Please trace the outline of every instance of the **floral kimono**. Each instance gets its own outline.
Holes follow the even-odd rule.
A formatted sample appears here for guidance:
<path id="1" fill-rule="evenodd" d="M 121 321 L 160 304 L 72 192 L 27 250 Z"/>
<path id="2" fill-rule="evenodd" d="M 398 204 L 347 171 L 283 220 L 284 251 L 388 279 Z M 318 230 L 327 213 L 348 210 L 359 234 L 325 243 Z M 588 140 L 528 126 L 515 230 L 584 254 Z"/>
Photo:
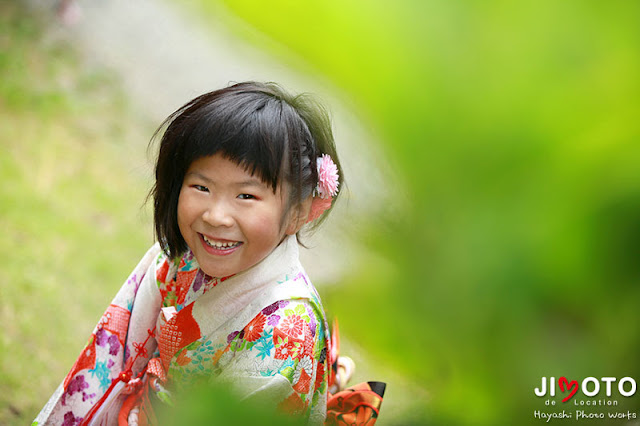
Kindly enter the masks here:
<path id="1" fill-rule="evenodd" d="M 317 293 L 299 262 L 296 236 L 289 236 L 267 258 L 248 270 L 227 278 L 212 278 L 203 273 L 191 252 L 175 259 L 169 259 L 156 243 L 147 253 L 126 281 L 102 317 L 73 367 L 36 419 L 38 425 L 119 424 L 154 422 L 153 412 L 148 403 L 149 392 L 166 399 L 169 394 L 166 388 L 180 389 L 203 375 L 228 383 L 244 398 L 266 395 L 286 410 L 306 417 L 309 424 L 323 424 L 327 407 L 327 379 L 331 369 L 327 354 L 329 338 L 323 310 Z"/>

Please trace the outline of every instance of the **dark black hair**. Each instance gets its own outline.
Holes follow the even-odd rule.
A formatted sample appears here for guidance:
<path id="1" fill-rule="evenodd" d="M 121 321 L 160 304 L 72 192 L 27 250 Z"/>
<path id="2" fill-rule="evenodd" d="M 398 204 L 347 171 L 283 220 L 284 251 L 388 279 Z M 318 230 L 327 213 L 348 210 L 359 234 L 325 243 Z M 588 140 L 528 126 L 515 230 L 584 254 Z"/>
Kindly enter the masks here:
<path id="1" fill-rule="evenodd" d="M 153 140 L 164 131 L 160 143 L 155 171 L 156 181 L 149 195 L 154 201 L 154 218 L 156 235 L 164 251 L 171 257 L 179 256 L 188 249 L 178 227 L 177 212 L 178 200 L 184 177 L 190 165 L 197 159 L 219 153 L 238 164 L 273 188 L 274 193 L 282 181 L 288 184 L 287 212 L 290 208 L 299 208 L 300 204 L 311 195 L 317 183 L 316 159 L 323 154 L 329 154 L 338 167 L 341 185 L 343 180 L 343 174 L 335 148 L 329 116 L 324 108 L 307 94 L 292 96 L 274 83 L 243 82 L 202 95 L 184 105 L 168 117 L 154 134 Z M 312 228 L 317 227 L 326 217 L 330 209 L 312 224 Z"/>

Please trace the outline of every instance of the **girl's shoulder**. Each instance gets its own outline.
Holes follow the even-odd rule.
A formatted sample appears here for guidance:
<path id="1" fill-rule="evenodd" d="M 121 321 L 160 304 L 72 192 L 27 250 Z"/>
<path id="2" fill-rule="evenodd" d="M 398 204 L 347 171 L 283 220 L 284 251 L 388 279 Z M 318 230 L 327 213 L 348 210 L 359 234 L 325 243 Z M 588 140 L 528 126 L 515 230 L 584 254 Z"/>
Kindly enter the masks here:
<path id="1" fill-rule="evenodd" d="M 288 359 L 287 353 L 295 359 L 302 357 L 305 353 L 309 355 L 314 353 L 318 346 L 325 346 L 326 337 L 326 327 L 324 314 L 315 303 L 311 303 L 308 299 L 280 300 L 262 309 L 243 329 L 232 332 L 226 339 L 231 349 L 250 350 L 256 346 L 264 351 L 275 350 L 269 354 L 276 358 L 283 357 Z"/>
<path id="2" fill-rule="evenodd" d="M 261 314 L 268 318 L 272 318 L 274 323 L 278 319 L 291 317 L 304 319 L 307 323 L 314 319 L 324 319 L 324 314 L 318 305 L 315 300 L 304 298 L 295 298 L 297 299 L 281 300 L 276 302 L 264 308 L 259 315 Z"/>
<path id="3" fill-rule="evenodd" d="M 278 330 L 285 331 L 288 336 L 295 337 L 300 337 L 304 328 L 308 328 L 314 336 L 317 331 L 318 325 L 325 322 L 324 313 L 317 304 L 307 299 L 292 299 L 279 301 L 263 309 L 256 318 L 264 317 L 267 324 Z"/>

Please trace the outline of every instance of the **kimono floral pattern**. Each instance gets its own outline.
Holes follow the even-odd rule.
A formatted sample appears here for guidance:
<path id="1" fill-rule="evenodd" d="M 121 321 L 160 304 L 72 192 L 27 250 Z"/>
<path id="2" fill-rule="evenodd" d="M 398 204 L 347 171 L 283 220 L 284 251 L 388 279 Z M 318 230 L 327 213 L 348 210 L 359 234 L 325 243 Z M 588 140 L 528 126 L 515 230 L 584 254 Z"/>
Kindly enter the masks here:
<path id="1" fill-rule="evenodd" d="M 326 344 L 324 322 L 321 311 L 307 300 L 282 300 L 265 307 L 242 330 L 236 330 L 216 341 L 206 338 L 199 339 L 179 350 L 169 366 L 168 377 L 176 388 L 182 388 L 189 385 L 193 380 L 204 375 L 214 378 L 229 364 L 241 360 L 244 375 L 267 377 L 280 375 L 289 381 L 294 392 L 281 404 L 280 409 L 297 414 L 304 414 L 308 408 L 317 403 L 327 392 Z"/>
<path id="2" fill-rule="evenodd" d="M 300 281 L 311 289 L 310 298 L 279 300 L 265 307 L 243 327 L 223 336 L 209 335 L 200 337 L 176 350 L 166 366 L 168 379 L 174 389 L 180 389 L 188 386 L 195 380 L 205 376 L 214 379 L 228 366 L 235 363 L 242 365 L 241 375 L 266 378 L 279 375 L 290 382 L 293 392 L 280 405 L 280 409 L 297 414 L 307 414 L 310 408 L 320 403 L 326 397 L 328 373 L 327 362 L 327 349 L 328 333 L 319 297 L 302 271 L 294 275 L 286 275 L 282 281 Z M 181 258 L 161 265 L 157 272 L 156 281 L 161 294 L 163 307 L 174 307 L 179 313 L 200 297 L 230 277 L 218 279 L 209 277 L 200 270 L 192 254 L 188 253 Z"/>
<path id="3" fill-rule="evenodd" d="M 80 425 L 90 409 L 96 405 L 111 386 L 122 371 L 132 368 L 135 361 L 145 362 L 154 345 L 151 330 L 137 341 L 127 341 L 127 334 L 136 295 L 145 276 L 146 270 L 162 261 L 159 248 L 155 246 L 150 249 L 125 282 L 97 324 L 75 363 L 66 377 L 39 415 L 34 424 L 61 424 L 67 426 Z M 139 373 L 139 366 L 134 372 Z"/>
<path id="4" fill-rule="evenodd" d="M 72 369 L 41 412 L 34 424 L 57 424 L 74 425 L 90 419 L 110 424 L 115 420 L 128 395 L 136 394 L 146 380 L 177 390 L 204 376 L 214 379 L 226 373 L 232 377 L 247 377 L 254 381 L 277 379 L 278 384 L 287 383 L 289 389 L 279 405 L 282 410 L 309 416 L 315 424 L 325 416 L 329 368 L 327 357 L 328 331 L 319 297 L 299 263 L 296 238 L 292 236 L 287 239 L 261 264 L 237 276 L 214 278 L 208 276 L 200 269 L 194 256 L 189 252 L 177 259 L 168 259 L 156 244 L 139 263 L 104 314 Z M 225 315 L 214 316 L 210 313 L 224 311 Z"/>

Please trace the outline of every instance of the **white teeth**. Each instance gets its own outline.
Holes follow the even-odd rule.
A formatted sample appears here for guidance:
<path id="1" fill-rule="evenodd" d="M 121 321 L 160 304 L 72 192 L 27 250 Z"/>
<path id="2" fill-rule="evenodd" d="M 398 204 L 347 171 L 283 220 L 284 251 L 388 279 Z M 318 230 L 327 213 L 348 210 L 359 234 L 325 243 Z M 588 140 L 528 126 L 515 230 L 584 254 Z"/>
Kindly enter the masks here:
<path id="1" fill-rule="evenodd" d="M 207 237 L 203 235 L 203 238 L 208 245 L 215 248 L 229 248 L 234 247 L 240 244 L 240 242 L 223 242 L 211 240 L 207 238 Z"/>

